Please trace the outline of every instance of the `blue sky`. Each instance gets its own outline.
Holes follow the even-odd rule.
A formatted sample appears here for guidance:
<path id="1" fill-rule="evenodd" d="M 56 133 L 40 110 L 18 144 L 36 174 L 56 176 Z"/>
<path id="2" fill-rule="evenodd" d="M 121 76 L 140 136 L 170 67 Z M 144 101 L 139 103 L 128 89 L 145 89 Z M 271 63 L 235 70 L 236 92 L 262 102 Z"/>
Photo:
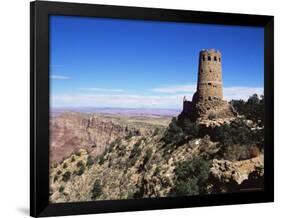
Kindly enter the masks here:
<path id="1" fill-rule="evenodd" d="M 194 24 L 132 20 L 59 16 L 50 16 L 50 59 L 51 103 L 52 107 L 114 107 L 137 108 L 180 108 L 182 104 L 182 98 L 185 94 L 190 100 L 196 88 L 198 65 L 198 55 L 200 50 L 211 48 L 219 49 L 222 54 L 224 93 L 224 98 L 228 100 L 233 99 L 245 99 L 253 93 L 263 94 L 263 28 L 252 27 Z"/>

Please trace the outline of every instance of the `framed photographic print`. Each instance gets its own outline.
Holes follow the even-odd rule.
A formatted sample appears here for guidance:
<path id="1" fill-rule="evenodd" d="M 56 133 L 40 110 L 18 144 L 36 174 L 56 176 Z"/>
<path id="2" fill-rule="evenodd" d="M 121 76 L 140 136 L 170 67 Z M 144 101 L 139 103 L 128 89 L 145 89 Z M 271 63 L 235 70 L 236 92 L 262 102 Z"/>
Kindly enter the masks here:
<path id="1" fill-rule="evenodd" d="M 31 3 L 30 11 L 31 25 L 30 43 L 31 49 L 31 122 L 30 198 L 31 216 L 47 216 L 160 209 L 267 202 L 273 202 L 273 196 L 273 72 L 274 68 L 273 35 L 273 17 L 269 16 L 130 7 L 36 1 Z"/>

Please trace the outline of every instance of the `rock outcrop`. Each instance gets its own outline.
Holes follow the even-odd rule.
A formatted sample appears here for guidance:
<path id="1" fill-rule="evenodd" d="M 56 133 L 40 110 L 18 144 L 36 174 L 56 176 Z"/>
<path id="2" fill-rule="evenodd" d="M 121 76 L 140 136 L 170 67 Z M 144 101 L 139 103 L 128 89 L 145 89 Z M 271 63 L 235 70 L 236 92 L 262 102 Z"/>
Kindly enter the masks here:
<path id="1" fill-rule="evenodd" d="M 238 184 L 238 185 L 242 184 L 243 181 L 247 180 L 250 174 L 256 171 L 260 171 L 261 177 L 263 174 L 263 167 L 264 159 L 263 155 L 258 155 L 260 156 L 250 159 L 246 160 L 236 161 L 220 160 L 214 159 L 210 171 L 211 175 L 219 181 L 225 183 L 233 182 Z"/>
<path id="2" fill-rule="evenodd" d="M 106 147 L 112 142 L 118 138 L 123 138 L 123 137 L 136 135 L 148 136 L 153 133 L 155 128 L 161 128 L 166 127 L 159 124 L 148 123 L 140 122 L 136 119 L 125 118 L 130 119 L 125 122 L 121 119 L 113 116 L 85 114 L 71 112 L 67 112 L 55 117 L 53 117 L 50 122 L 50 129 L 51 145 L 50 153 L 51 163 L 61 161 L 63 157 L 68 156 L 74 151 L 83 148 L 89 150 L 94 157 L 95 157 L 103 153 Z"/>
<path id="3" fill-rule="evenodd" d="M 61 163 L 53 165 L 50 170 L 50 201 L 54 203 L 63 202 L 124 199 L 150 197 L 163 197 L 168 196 L 174 186 L 175 176 L 175 168 L 180 162 L 191 160 L 195 157 L 201 157 L 207 160 L 213 158 L 220 149 L 219 144 L 211 141 L 208 136 L 183 142 L 182 146 L 167 148 L 162 139 L 164 133 L 164 129 L 157 131 L 148 138 L 141 136 L 132 136 L 129 138 L 117 139 L 97 158 L 93 158 L 91 154 L 85 149 L 81 149 L 77 152 L 64 159 Z M 247 160 L 234 162 L 223 160 L 214 159 L 210 171 L 209 191 L 212 193 L 222 192 L 230 189 L 231 186 L 240 187 L 250 179 L 254 178 L 253 176 L 258 170 L 263 168 L 263 155 L 259 157 Z M 101 187 L 95 187 L 98 180 Z M 249 187 L 253 187 L 251 181 Z M 258 179 L 263 175 L 259 174 Z"/>

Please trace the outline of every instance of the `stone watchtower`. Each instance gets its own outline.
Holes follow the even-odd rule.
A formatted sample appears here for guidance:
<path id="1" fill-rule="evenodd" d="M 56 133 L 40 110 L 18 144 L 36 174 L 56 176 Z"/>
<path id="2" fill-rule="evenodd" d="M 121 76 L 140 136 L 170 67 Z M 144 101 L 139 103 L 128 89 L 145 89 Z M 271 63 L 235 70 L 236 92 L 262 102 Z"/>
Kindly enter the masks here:
<path id="1" fill-rule="evenodd" d="M 192 101 L 189 101 L 184 98 L 183 103 L 183 110 L 179 117 L 180 118 L 189 118 L 192 120 L 214 120 L 219 119 L 232 118 L 236 116 L 237 114 L 232 107 L 228 102 L 223 100 L 223 94 L 222 71 L 222 56 L 220 51 L 213 49 L 209 49 L 200 51 L 199 55 L 198 78 L 197 85 L 197 89 L 193 96 Z"/>
<path id="2" fill-rule="evenodd" d="M 202 50 L 199 55 L 198 79 L 197 86 L 197 101 L 201 101 L 215 99 L 223 99 L 222 82 L 222 73 L 221 54 L 220 52 L 213 49 L 209 49 L 211 50 Z"/>

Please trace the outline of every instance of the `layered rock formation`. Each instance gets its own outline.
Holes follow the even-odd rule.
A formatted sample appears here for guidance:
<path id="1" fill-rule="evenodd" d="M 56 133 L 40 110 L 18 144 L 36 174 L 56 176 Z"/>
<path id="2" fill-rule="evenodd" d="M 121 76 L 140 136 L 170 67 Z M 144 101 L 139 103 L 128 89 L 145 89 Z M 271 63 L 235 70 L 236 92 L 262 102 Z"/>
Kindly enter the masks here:
<path id="1" fill-rule="evenodd" d="M 94 157 L 100 155 L 110 143 L 118 138 L 124 138 L 122 137 L 137 135 L 148 136 L 153 132 L 155 128 L 164 128 L 168 123 L 168 118 L 165 125 L 165 122 L 161 123 L 153 122 L 153 118 L 150 119 L 150 123 L 141 121 L 128 117 L 121 119 L 112 115 L 100 115 L 84 114 L 71 112 L 67 112 L 51 119 L 50 124 L 50 142 L 50 153 L 51 163 L 61 161 L 63 157 L 69 156 L 72 152 L 81 148 L 89 150 Z"/>

